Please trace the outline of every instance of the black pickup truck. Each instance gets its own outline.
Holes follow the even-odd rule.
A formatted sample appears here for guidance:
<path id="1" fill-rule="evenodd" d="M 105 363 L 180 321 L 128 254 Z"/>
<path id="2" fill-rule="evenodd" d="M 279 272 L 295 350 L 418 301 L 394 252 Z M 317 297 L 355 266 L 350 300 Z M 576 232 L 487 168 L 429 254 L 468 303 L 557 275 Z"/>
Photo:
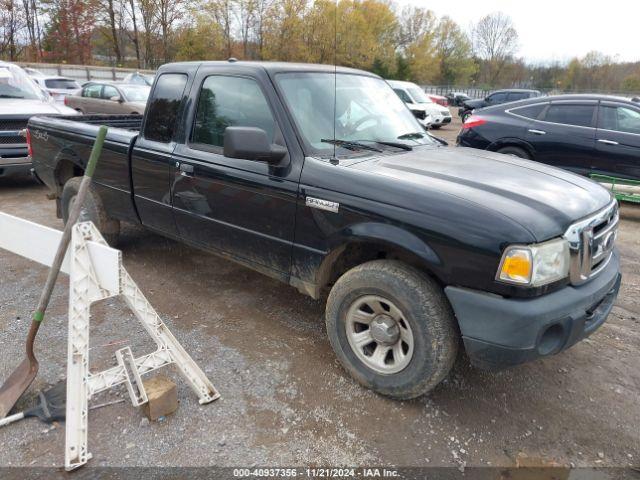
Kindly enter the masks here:
<path id="1" fill-rule="evenodd" d="M 94 222 L 113 244 L 117 239 L 120 222 L 140 223 L 153 231 L 232 259 L 289 284 L 315 298 L 327 298 L 326 325 L 331 344 L 344 367 L 363 385 L 394 398 L 411 398 L 429 391 L 447 375 L 455 360 L 461 340 L 473 364 L 494 370 L 556 353 L 576 343 L 602 325 L 611 310 L 620 285 L 619 258 L 615 245 L 619 211 L 609 192 L 592 181 L 558 169 L 496 153 L 445 146 L 422 129 L 409 110 L 381 78 L 362 71 L 329 66 L 228 61 L 167 64 L 159 69 L 144 116 L 55 118 L 35 117 L 28 122 L 35 173 L 55 193 L 59 216 L 66 218 L 100 123 L 111 126 L 83 215 Z"/>

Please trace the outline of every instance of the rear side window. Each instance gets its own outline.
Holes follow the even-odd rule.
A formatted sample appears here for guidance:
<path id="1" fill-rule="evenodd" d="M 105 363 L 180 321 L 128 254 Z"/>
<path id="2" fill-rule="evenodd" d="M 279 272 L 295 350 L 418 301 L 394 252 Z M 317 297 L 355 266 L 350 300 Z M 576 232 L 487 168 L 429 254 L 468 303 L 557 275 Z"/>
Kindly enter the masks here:
<path id="1" fill-rule="evenodd" d="M 270 140 L 274 139 L 275 123 L 266 99 L 257 83 L 251 79 L 238 77 L 210 76 L 203 83 L 198 102 L 192 139 L 193 143 L 204 144 L 217 147 L 223 147 L 224 132 L 228 126 L 256 127 L 265 131 Z"/>
<path id="2" fill-rule="evenodd" d="M 102 87 L 102 85 L 98 84 L 94 84 L 88 86 L 84 88 L 82 96 L 84 97 L 93 98 L 100 98 Z"/>
<path id="3" fill-rule="evenodd" d="M 629 108 L 608 106 L 601 106 L 601 112 L 600 123 L 599 127 L 603 129 L 626 133 L 640 134 L 640 112 Z"/>
<path id="4" fill-rule="evenodd" d="M 149 140 L 165 143 L 171 143 L 175 131 L 182 99 L 187 80 L 187 75 L 168 73 L 160 76 L 156 84 L 147 112 L 146 122 L 144 132 L 144 137 Z"/>
<path id="5" fill-rule="evenodd" d="M 548 122 L 577 126 L 590 127 L 593 125 L 593 116 L 595 109 L 595 105 L 552 104 L 547 111 L 544 120 Z"/>
<path id="6" fill-rule="evenodd" d="M 509 110 L 511 112 L 517 115 L 532 119 L 537 119 L 540 115 L 546 106 L 546 104 L 537 104 L 535 105 L 531 105 L 517 108 L 513 108 Z"/>

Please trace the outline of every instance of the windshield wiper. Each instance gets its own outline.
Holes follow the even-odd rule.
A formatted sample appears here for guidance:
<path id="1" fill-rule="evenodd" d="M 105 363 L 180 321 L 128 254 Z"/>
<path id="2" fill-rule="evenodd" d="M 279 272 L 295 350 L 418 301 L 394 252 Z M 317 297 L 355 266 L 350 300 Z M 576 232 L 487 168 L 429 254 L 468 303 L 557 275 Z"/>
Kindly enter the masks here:
<path id="1" fill-rule="evenodd" d="M 412 149 L 414 148 L 409 145 L 403 143 L 397 142 L 384 141 L 374 140 L 370 140 L 373 142 L 383 145 L 385 145 L 401 149 L 407 151 L 409 151 L 414 150 Z"/>
<path id="2" fill-rule="evenodd" d="M 382 150 L 372 146 L 364 144 L 358 141 L 354 141 L 337 139 L 321 139 L 320 142 L 332 144 L 351 150 L 366 150 L 378 152 L 382 152 Z"/>
<path id="3" fill-rule="evenodd" d="M 4 98 L 19 99 L 23 99 L 26 97 L 22 96 L 18 96 L 5 94 L 0 94 L 0 98 Z"/>
<path id="4" fill-rule="evenodd" d="M 411 132 L 398 136 L 397 138 L 401 140 L 408 139 L 410 140 L 413 139 L 425 138 L 426 134 L 421 132 Z"/>

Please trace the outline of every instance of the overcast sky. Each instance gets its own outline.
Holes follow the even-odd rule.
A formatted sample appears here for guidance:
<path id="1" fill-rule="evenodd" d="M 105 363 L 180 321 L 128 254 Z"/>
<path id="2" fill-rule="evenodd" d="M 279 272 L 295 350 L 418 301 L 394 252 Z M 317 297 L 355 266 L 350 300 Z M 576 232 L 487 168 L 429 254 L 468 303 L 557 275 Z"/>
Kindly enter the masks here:
<path id="1" fill-rule="evenodd" d="M 597 50 L 609 55 L 618 55 L 619 61 L 640 61 L 640 0 L 607 0 L 603 1 L 585 0 L 458 0 L 395 0 L 399 5 L 410 4 L 431 9 L 439 16 L 448 15 L 466 29 L 473 22 L 487 14 L 496 11 L 502 11 L 513 19 L 520 37 L 518 55 L 532 62 L 556 60 L 564 61 L 576 56 L 582 56 L 592 50 Z"/>

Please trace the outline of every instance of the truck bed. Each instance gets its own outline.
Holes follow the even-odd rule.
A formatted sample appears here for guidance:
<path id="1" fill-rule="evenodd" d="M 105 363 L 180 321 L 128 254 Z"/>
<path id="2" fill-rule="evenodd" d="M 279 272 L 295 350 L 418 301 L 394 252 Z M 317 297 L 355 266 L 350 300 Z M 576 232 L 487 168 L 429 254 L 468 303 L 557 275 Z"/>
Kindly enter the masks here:
<path id="1" fill-rule="evenodd" d="M 104 201 L 110 205 L 110 212 L 114 218 L 137 223 L 138 217 L 133 203 L 129 164 L 130 160 L 129 150 L 141 127 L 143 117 L 139 115 L 72 115 L 55 117 L 41 116 L 32 117 L 28 123 L 33 151 L 33 165 L 40 180 L 44 183 L 60 198 L 63 185 L 69 175 L 80 175 L 88 161 L 99 127 L 103 125 L 109 127 L 102 154 L 94 176 L 94 184 Z"/>

